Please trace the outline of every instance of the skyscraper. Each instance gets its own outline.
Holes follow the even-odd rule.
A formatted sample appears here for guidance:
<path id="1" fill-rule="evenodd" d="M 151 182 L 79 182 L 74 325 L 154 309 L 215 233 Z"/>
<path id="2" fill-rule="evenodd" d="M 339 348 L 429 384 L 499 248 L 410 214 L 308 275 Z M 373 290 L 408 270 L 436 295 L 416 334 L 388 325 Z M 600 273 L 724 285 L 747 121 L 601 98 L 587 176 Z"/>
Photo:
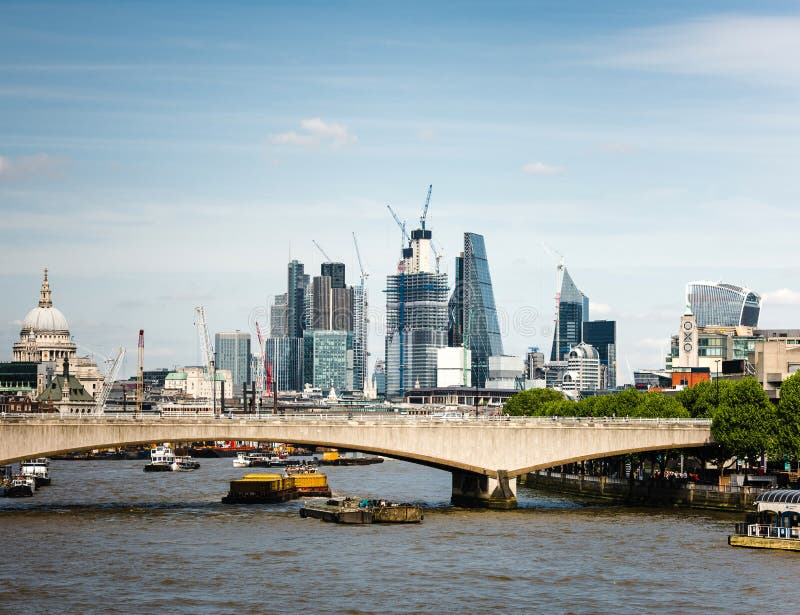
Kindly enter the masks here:
<path id="1" fill-rule="evenodd" d="M 288 307 L 287 302 L 288 294 L 284 293 L 275 296 L 273 305 L 270 308 L 270 337 L 275 338 L 288 336 L 288 324 L 287 311 Z"/>
<path id="2" fill-rule="evenodd" d="M 602 320 L 588 321 L 583 323 L 583 341 L 597 350 L 601 366 L 607 367 L 608 381 L 607 379 L 608 388 L 616 388 L 616 321 Z"/>
<path id="3" fill-rule="evenodd" d="M 551 361 L 564 360 L 567 356 L 570 349 L 581 342 L 582 324 L 589 319 L 589 298 L 578 289 L 568 272 L 564 267 L 561 289 L 559 294 L 558 309 L 558 326 L 555 332 L 551 354 Z"/>
<path id="4" fill-rule="evenodd" d="M 704 281 L 698 281 L 687 284 L 686 291 L 686 301 L 697 320 L 697 325 L 701 327 L 710 326 L 742 326 L 757 327 L 760 313 L 761 296 L 750 289 L 727 283 Z"/>
<path id="5" fill-rule="evenodd" d="M 385 342 L 387 397 L 399 397 L 414 386 L 427 387 L 436 387 L 437 365 L 437 349 L 447 345 L 448 333 L 448 286 L 446 273 L 435 273 L 431 255 L 431 230 L 418 229 L 411 232 L 409 247 L 403 248 L 397 274 L 387 276 L 386 298 L 387 330 Z"/>
<path id="6" fill-rule="evenodd" d="M 288 266 L 287 303 L 287 333 L 288 337 L 301 338 L 304 325 L 303 319 L 305 308 L 305 292 L 306 288 L 309 284 L 309 276 L 304 273 L 304 264 L 296 260 L 292 260 Z"/>
<path id="7" fill-rule="evenodd" d="M 326 262 L 321 264 L 321 275 L 331 277 L 331 288 L 345 288 L 345 266 L 343 263 L 331 262 Z"/>
<path id="8" fill-rule="evenodd" d="M 348 337 L 352 335 L 345 331 L 319 330 L 307 330 L 304 334 L 304 379 L 313 386 L 325 390 L 332 387 L 339 391 L 347 389 L 347 356 Z"/>
<path id="9" fill-rule="evenodd" d="M 233 386 L 239 386 L 252 383 L 250 358 L 251 352 L 251 338 L 250 333 L 237 332 L 231 333 L 215 333 L 215 368 L 222 370 L 231 370 Z"/>
<path id="10" fill-rule="evenodd" d="M 283 337 L 284 338 L 272 338 L 265 340 L 265 351 L 266 361 L 272 373 L 272 378 L 276 383 L 279 391 L 303 391 L 303 339 Z"/>
<path id="11" fill-rule="evenodd" d="M 462 344 L 471 351 L 471 383 L 483 388 L 488 377 L 488 357 L 503 355 L 503 348 L 484 240 L 482 235 L 466 232 L 464 236 L 464 251 L 456 262 L 456 284 L 449 302 L 449 330 L 448 341 L 454 345 Z"/>

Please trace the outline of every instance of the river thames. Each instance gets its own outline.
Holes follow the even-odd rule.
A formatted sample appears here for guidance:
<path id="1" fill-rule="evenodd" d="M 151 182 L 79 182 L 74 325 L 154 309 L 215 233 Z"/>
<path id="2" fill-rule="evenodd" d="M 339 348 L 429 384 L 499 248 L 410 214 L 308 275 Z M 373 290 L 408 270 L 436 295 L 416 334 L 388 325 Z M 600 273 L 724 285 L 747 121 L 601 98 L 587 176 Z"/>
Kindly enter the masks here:
<path id="1" fill-rule="evenodd" d="M 52 484 L 28 499 L 0 499 L 0 515 L 3 531 L 3 554 L 0 558 L 0 612 L 7 613 L 423 613 L 697 613 L 796 612 L 796 586 L 800 563 L 797 554 L 731 548 L 725 541 L 739 515 L 709 512 L 638 509 L 588 504 L 519 487 L 520 510 L 505 512 L 457 509 L 449 506 L 450 473 L 393 460 L 374 466 L 325 468 L 335 495 L 362 495 L 422 503 L 427 507 L 423 524 L 406 526 L 341 526 L 298 517 L 301 501 L 275 505 L 228 506 L 220 503 L 230 481 L 247 471 L 233 468 L 230 459 L 202 459 L 199 471 L 184 473 L 142 473 L 143 461 L 54 461 L 51 466 Z"/>

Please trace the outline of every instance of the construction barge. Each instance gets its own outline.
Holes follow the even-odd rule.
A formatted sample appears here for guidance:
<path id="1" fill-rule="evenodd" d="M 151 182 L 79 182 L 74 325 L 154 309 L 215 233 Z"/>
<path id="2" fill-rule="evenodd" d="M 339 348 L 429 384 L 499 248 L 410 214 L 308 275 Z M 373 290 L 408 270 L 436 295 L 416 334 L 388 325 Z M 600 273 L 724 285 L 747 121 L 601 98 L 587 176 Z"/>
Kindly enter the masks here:
<path id="1" fill-rule="evenodd" d="M 356 466 L 376 464 L 384 461 L 383 457 L 375 456 L 359 456 L 339 455 L 338 451 L 329 451 L 323 453 L 322 457 L 319 461 L 319 465 L 342 466 Z"/>
<path id="2" fill-rule="evenodd" d="M 396 504 L 385 500 L 363 499 L 359 500 L 347 497 L 328 500 L 325 504 L 307 503 L 300 509 L 299 513 L 302 518 L 316 518 L 328 522 L 344 524 L 403 523 L 420 523 L 424 517 L 423 507 L 411 504 Z"/>
<path id="3" fill-rule="evenodd" d="M 310 468 L 294 471 L 290 474 L 271 474 L 259 473 L 247 474 L 241 479 L 230 481 L 230 489 L 227 495 L 222 498 L 222 502 L 228 504 L 277 503 L 284 502 L 301 497 L 331 497 L 331 491 L 328 485 L 326 475 Z"/>

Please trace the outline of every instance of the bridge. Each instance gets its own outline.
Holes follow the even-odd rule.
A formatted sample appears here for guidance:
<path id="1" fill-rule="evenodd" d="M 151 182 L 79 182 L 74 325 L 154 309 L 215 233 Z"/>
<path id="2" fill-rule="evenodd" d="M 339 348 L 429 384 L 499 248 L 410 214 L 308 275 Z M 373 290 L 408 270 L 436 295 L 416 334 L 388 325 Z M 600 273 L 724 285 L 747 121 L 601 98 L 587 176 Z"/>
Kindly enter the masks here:
<path id="1" fill-rule="evenodd" d="M 699 447 L 713 443 L 709 420 L 643 419 L 605 419 L 532 417 L 448 418 L 394 415 L 249 415 L 245 418 L 96 416 L 50 418 L 46 415 L 3 417 L 0 421 L 0 465 L 34 457 L 86 450 L 165 442 L 173 443 L 224 440 L 283 442 L 369 452 L 447 470 L 453 473 L 452 500 L 455 505 L 512 508 L 516 506 L 516 484 L 515 477 L 536 470 L 579 461 L 644 451 Z"/>

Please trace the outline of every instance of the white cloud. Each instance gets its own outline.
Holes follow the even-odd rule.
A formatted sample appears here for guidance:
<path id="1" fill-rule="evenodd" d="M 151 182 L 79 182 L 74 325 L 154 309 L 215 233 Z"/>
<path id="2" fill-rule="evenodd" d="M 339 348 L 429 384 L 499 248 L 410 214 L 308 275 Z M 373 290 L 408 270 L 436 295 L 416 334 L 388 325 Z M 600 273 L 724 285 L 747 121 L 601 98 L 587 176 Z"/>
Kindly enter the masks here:
<path id="1" fill-rule="evenodd" d="M 347 127 L 339 123 L 323 121 L 321 118 L 303 119 L 300 123 L 301 132 L 291 131 L 271 136 L 272 144 L 310 146 L 329 145 L 335 147 L 350 145 L 357 141 L 357 137 L 351 133 Z"/>
<path id="2" fill-rule="evenodd" d="M 29 156 L 15 157 L 8 157 L 0 156 L 0 181 L 13 181 L 41 175 L 51 175 L 58 170 L 60 163 L 58 160 L 47 154 L 40 153 Z"/>
<path id="3" fill-rule="evenodd" d="M 598 315 L 604 316 L 609 315 L 612 311 L 611 305 L 600 303 L 591 302 L 590 307 L 590 312 L 593 316 Z"/>
<path id="4" fill-rule="evenodd" d="M 782 288 L 771 292 L 763 294 L 763 299 L 765 303 L 784 305 L 800 305 L 800 292 L 786 288 Z"/>
<path id="5" fill-rule="evenodd" d="M 541 162 L 532 162 L 525 164 L 522 168 L 523 172 L 529 175 L 554 175 L 564 172 L 564 167 L 546 164 Z"/>
<path id="6" fill-rule="evenodd" d="M 800 18 L 733 15 L 718 15 L 684 23 L 636 30 L 617 41 L 619 48 L 601 61 L 615 66 L 639 69 L 647 69 L 681 74 L 714 75 L 748 79 L 762 82 L 766 80 L 791 86 L 797 84 L 791 80 L 800 77 L 800 64 L 796 61 L 800 54 Z"/>

